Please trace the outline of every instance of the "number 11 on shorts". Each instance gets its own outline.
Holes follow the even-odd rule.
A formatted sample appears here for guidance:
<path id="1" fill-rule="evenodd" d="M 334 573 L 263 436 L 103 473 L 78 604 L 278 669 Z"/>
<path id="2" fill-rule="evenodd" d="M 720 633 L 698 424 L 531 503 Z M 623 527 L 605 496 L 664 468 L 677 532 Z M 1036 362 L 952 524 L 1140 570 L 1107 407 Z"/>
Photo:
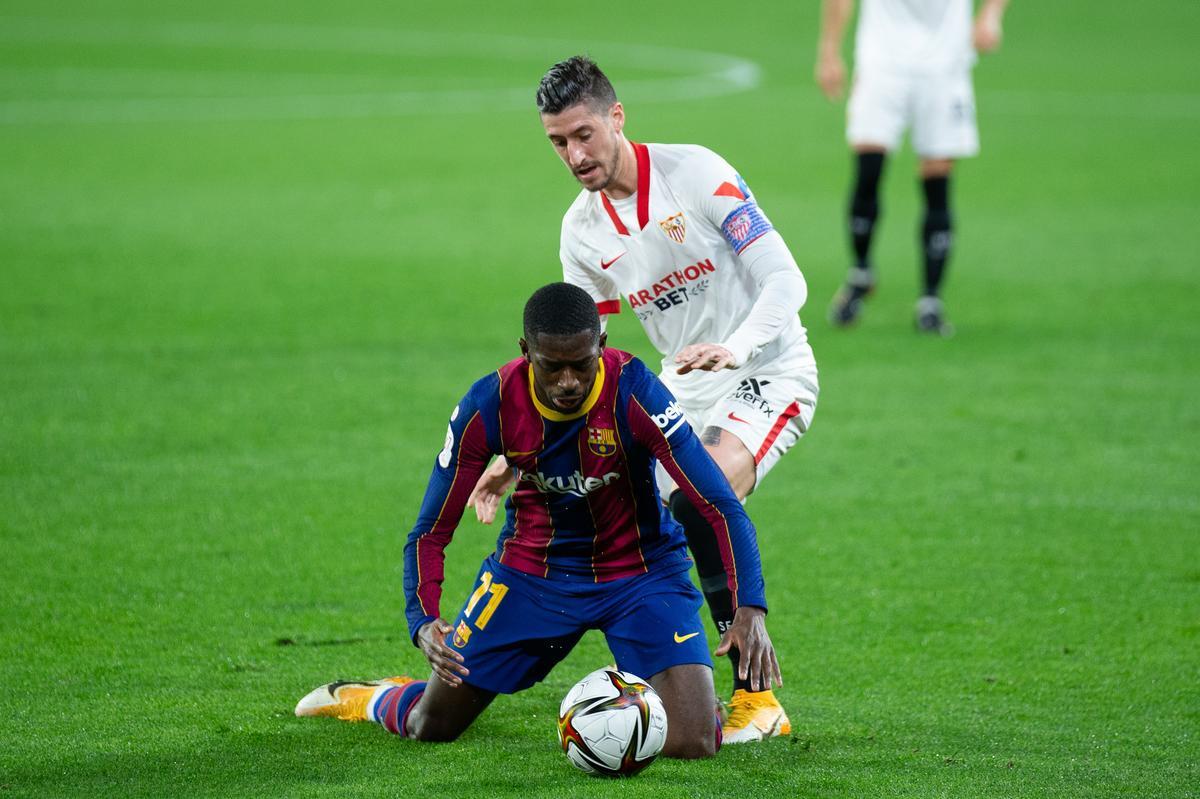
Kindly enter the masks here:
<path id="1" fill-rule="evenodd" d="M 463 613 L 464 618 L 470 618 L 478 603 L 485 594 L 491 594 L 490 598 L 479 615 L 474 621 L 474 625 L 480 630 L 484 629 L 508 590 L 506 585 L 492 582 L 492 572 L 484 571 L 481 576 L 479 585 L 472 595 Z"/>

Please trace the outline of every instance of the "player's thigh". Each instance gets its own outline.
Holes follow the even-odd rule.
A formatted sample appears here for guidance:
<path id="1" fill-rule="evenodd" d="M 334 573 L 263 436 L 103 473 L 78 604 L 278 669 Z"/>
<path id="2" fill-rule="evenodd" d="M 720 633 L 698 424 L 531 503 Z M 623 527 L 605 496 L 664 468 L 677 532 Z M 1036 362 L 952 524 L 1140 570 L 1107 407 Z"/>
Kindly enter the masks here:
<path id="1" fill-rule="evenodd" d="M 500 565 L 492 556 L 483 563 L 472 590 L 453 622 L 454 631 L 446 642 L 462 655 L 469 673 L 463 681 L 477 688 L 495 693 L 514 693 L 541 681 L 558 662 L 569 653 L 587 628 L 588 622 L 577 614 L 590 610 L 581 603 L 571 601 L 565 588 L 545 579 L 524 574 Z"/>
<path id="2" fill-rule="evenodd" d="M 917 85 L 915 91 L 915 109 L 912 138 L 913 146 L 918 155 L 927 160 L 951 160 L 977 155 L 979 148 L 979 141 L 975 110 L 975 102 L 970 70 L 962 69 L 924 76 Z"/>
<path id="3" fill-rule="evenodd" d="M 892 152 L 898 148 L 905 130 L 910 123 L 909 83 L 906 77 L 883 71 L 856 72 L 850 97 L 847 106 L 847 140 L 852 147 L 875 145 Z"/>
<path id="4" fill-rule="evenodd" d="M 705 422 L 706 427 L 718 427 L 738 438 L 752 457 L 753 468 L 753 490 L 780 459 L 809 429 L 815 412 L 818 390 L 815 374 L 781 374 L 768 371 L 744 378 L 737 388 L 715 405 Z"/>
<path id="5" fill-rule="evenodd" d="M 700 613 L 704 598 L 692 583 L 686 568 L 664 574 L 654 571 L 629 579 L 605 594 L 602 600 L 600 627 L 620 669 L 645 678 L 672 667 L 687 664 L 698 664 L 711 667 L 712 661 Z"/>
<path id="6" fill-rule="evenodd" d="M 711 667 L 696 664 L 686 664 L 667 669 L 652 676 L 649 681 L 662 700 L 668 719 L 668 735 L 662 754 L 669 757 L 694 758 L 711 756 L 716 750 L 716 699 Z"/>

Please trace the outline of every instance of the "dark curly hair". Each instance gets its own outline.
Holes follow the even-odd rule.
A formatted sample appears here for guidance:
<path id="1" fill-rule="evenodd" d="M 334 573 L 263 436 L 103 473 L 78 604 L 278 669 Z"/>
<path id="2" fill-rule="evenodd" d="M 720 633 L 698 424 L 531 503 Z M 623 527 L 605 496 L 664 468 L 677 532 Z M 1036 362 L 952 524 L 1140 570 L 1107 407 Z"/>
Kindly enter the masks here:
<path id="1" fill-rule="evenodd" d="M 576 286 L 562 282 L 555 282 L 542 287 L 535 291 L 525 305 L 523 319 L 525 340 L 533 343 L 539 335 L 571 336 L 583 332 L 591 332 L 597 339 L 601 331 L 600 319 L 594 299 L 584 290 Z"/>

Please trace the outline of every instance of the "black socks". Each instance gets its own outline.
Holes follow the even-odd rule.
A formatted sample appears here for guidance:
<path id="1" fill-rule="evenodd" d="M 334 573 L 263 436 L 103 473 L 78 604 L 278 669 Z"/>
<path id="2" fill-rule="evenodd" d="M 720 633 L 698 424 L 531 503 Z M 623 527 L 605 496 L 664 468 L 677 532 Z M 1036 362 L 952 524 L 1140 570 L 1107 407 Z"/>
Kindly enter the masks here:
<path id="1" fill-rule="evenodd" d="M 866 269 L 870 267 L 869 254 L 874 227 L 879 214 L 878 195 L 878 187 L 885 160 L 885 154 L 878 152 L 857 153 L 857 166 L 855 183 L 849 209 L 849 230 L 857 268 Z"/>
<path id="2" fill-rule="evenodd" d="M 683 526 L 689 547 L 695 562 L 702 589 L 712 617 L 719 633 L 723 635 L 732 623 L 734 615 L 732 596 L 728 588 L 727 577 L 712 527 L 682 491 L 677 489 L 671 495 L 668 504 L 674 518 Z M 729 650 L 729 658 L 733 668 L 734 689 L 750 690 L 749 681 L 738 679 L 739 652 L 735 646 Z"/>
<path id="3" fill-rule="evenodd" d="M 926 296 L 937 296 L 944 274 L 952 243 L 952 220 L 949 208 L 949 176 L 927 177 L 922 182 L 926 205 L 926 212 L 921 229 L 921 241 L 924 258 L 924 292 Z"/>

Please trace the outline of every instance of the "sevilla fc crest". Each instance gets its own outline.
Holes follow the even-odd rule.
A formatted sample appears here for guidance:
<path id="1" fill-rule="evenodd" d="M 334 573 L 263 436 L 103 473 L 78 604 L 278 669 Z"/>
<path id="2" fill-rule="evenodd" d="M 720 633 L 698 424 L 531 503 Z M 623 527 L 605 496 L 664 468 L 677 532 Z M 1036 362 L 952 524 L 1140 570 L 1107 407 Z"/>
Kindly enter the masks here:
<path id="1" fill-rule="evenodd" d="M 613 455 L 616 451 L 616 445 L 615 430 L 608 428 L 598 428 L 588 427 L 588 441 L 589 449 L 595 454 L 599 456 L 605 457 Z"/>
<path id="2" fill-rule="evenodd" d="M 666 235 L 678 244 L 683 244 L 686 232 L 684 217 L 682 211 L 659 222 L 661 228 Z"/>
<path id="3" fill-rule="evenodd" d="M 726 223 L 727 230 L 730 236 L 738 240 L 744 239 L 749 232 L 751 225 L 751 221 L 748 214 L 743 213 Z"/>

